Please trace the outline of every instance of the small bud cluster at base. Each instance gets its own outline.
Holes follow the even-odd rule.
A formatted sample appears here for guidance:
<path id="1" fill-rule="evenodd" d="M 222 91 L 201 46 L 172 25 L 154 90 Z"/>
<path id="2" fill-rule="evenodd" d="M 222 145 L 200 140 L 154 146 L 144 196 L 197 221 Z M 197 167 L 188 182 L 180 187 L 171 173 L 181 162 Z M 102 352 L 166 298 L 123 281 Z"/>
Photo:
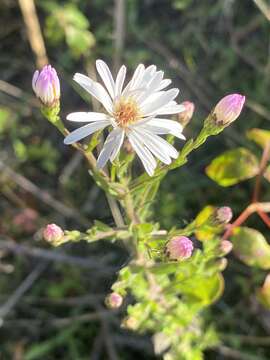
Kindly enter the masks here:
<path id="1" fill-rule="evenodd" d="M 172 260 L 183 260 L 187 259 L 192 255 L 193 249 L 193 244 L 191 240 L 187 237 L 183 236 L 178 236 L 180 237 L 175 237 L 171 239 L 168 243 L 166 247 L 166 251 L 168 255 L 168 257 Z"/>
<path id="2" fill-rule="evenodd" d="M 110 308 L 112 309 L 116 309 L 120 307 L 122 305 L 123 301 L 123 297 L 119 294 L 115 292 L 114 292 L 110 294 L 109 294 L 105 300 L 106 305 Z"/>

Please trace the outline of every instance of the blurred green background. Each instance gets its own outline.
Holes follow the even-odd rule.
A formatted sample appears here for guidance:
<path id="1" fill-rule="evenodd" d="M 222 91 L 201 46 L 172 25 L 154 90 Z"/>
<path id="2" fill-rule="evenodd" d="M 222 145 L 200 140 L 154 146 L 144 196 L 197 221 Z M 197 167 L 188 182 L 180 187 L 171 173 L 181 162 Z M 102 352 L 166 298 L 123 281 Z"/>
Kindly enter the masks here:
<path id="1" fill-rule="evenodd" d="M 33 72 L 42 63 L 48 61 L 57 69 L 61 82 L 62 116 L 70 112 L 89 109 L 90 99 L 83 93 L 84 99 L 77 93 L 71 78 L 76 71 L 92 75 L 95 59 L 102 58 L 116 71 L 123 62 L 127 65 L 131 73 L 138 63 L 157 64 L 180 90 L 179 102 L 187 100 L 196 103 L 195 115 L 185 131 L 186 138 L 194 136 L 201 127 L 204 118 L 221 97 L 228 93 L 239 92 L 248 97 L 244 112 L 236 122 L 219 136 L 212 139 L 201 149 L 191 156 L 186 166 L 169 174 L 164 180 L 152 213 L 163 227 L 180 226 L 193 219 L 204 205 L 231 206 L 236 216 L 249 202 L 253 182 L 244 182 L 232 188 L 222 188 L 205 176 L 205 168 L 213 158 L 225 150 L 244 145 L 259 154 L 258 149 L 246 140 L 245 132 L 252 127 L 269 128 L 270 36 L 270 3 L 266 0 L 114 0 L 75 0 L 63 1 L 37 0 L 33 9 L 31 0 L 1 0 L 0 5 L 0 265 L 0 360 L 69 359 L 154 359 L 150 337 L 137 335 L 120 329 L 120 316 L 104 308 L 104 299 L 115 277 L 115 272 L 127 261 L 129 256 L 120 244 L 99 243 L 66 245 L 55 251 L 42 241 L 40 229 L 49 222 L 54 222 L 68 229 L 86 229 L 94 219 L 113 224 L 106 198 L 87 173 L 87 167 L 82 158 L 69 147 L 63 145 L 63 139 L 39 112 L 39 104 L 32 93 L 31 82 Z M 256 288 L 261 285 L 265 275 L 240 263 L 231 254 L 225 275 L 226 285 L 224 296 L 205 316 L 223 336 L 223 345 L 206 354 L 206 359 L 222 359 L 266 360 L 270 358 L 270 314 L 259 306 L 254 299 Z M 247 223 L 261 230 L 267 238 L 270 232 L 255 216 Z M 26 30 L 34 24 L 33 12 L 37 15 L 42 35 Z M 269 198 L 269 188 L 264 183 L 263 198 Z M 45 49 L 41 46 L 43 38 Z"/>

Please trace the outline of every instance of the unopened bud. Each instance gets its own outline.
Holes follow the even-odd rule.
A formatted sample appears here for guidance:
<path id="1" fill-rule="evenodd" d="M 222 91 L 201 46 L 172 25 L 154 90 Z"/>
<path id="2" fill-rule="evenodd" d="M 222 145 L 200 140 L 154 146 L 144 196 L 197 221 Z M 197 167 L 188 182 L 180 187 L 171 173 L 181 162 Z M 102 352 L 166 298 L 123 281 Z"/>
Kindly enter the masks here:
<path id="1" fill-rule="evenodd" d="M 138 326 L 138 322 L 134 317 L 130 316 L 128 317 L 126 317 L 122 322 L 122 327 L 126 329 L 133 330 L 137 330 Z"/>
<path id="2" fill-rule="evenodd" d="M 213 114 L 214 120 L 218 126 L 227 126 L 229 125 L 238 118 L 241 112 L 245 102 L 245 96 L 238 94 L 231 94 L 224 97 L 220 100 L 216 106 L 213 111 Z"/>
<path id="3" fill-rule="evenodd" d="M 190 121 L 193 115 L 195 108 L 195 104 L 189 101 L 186 101 L 181 104 L 182 105 L 185 107 L 185 110 L 182 112 L 178 114 L 178 120 L 183 127 L 185 127 Z"/>
<path id="4" fill-rule="evenodd" d="M 46 107 L 52 107 L 57 103 L 60 98 L 60 82 L 56 70 L 50 65 L 45 65 L 40 72 L 36 70 L 33 76 L 32 83 L 32 87 L 36 95 Z"/>
<path id="5" fill-rule="evenodd" d="M 219 208 L 218 208 L 215 213 L 214 218 L 215 216 L 215 221 L 219 224 L 220 224 L 224 225 L 229 223 L 231 220 L 233 216 L 233 214 L 231 208 L 226 206 L 224 206 Z"/>
<path id="6" fill-rule="evenodd" d="M 113 309 L 117 309 L 118 308 L 122 305 L 123 301 L 123 297 L 119 294 L 115 292 L 114 292 L 110 294 L 109 294 L 106 299 L 105 302 L 108 307 Z"/>
<path id="7" fill-rule="evenodd" d="M 64 235 L 62 228 L 55 224 L 48 224 L 43 231 L 43 236 L 46 241 L 53 244 L 53 245 L 57 245 L 63 239 Z"/>
<path id="8" fill-rule="evenodd" d="M 178 236 L 180 237 L 175 237 L 170 240 L 167 245 L 166 248 L 168 255 L 171 260 L 182 260 L 187 259 L 192 255 L 193 249 L 193 244 L 191 240 L 187 237 L 183 236 Z"/>
<path id="9" fill-rule="evenodd" d="M 222 253 L 222 255 L 226 255 L 230 253 L 232 251 L 233 247 L 233 246 L 232 242 L 231 242 L 227 240 L 222 240 L 221 242 L 220 249 Z"/>
<path id="10" fill-rule="evenodd" d="M 217 265 L 218 265 L 218 269 L 221 271 L 224 271 L 226 268 L 228 264 L 228 260 L 225 258 L 221 258 L 223 259 L 218 260 Z"/>

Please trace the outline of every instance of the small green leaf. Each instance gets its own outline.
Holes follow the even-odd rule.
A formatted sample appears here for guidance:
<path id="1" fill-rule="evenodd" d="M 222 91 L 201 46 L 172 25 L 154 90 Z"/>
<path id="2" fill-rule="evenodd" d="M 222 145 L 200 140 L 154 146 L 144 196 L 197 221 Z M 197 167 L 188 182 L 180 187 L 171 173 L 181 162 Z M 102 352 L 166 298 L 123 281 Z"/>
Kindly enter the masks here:
<path id="1" fill-rule="evenodd" d="M 264 269 L 270 269 L 270 247 L 263 235 L 258 231 L 254 229 L 246 227 L 238 227 L 233 230 L 233 234 L 230 240 L 231 240 L 234 246 L 234 252 L 238 258 L 246 264 L 246 265 L 258 267 Z"/>
<path id="2" fill-rule="evenodd" d="M 220 185 L 225 187 L 233 185 L 238 183 L 242 181 L 253 177 L 257 175 L 259 171 L 259 164 L 257 158 L 248 150 L 244 148 L 238 148 L 233 150 L 227 151 L 213 160 L 210 165 L 206 168 L 206 172 L 209 177 Z"/>
<path id="3" fill-rule="evenodd" d="M 210 277 L 205 277 L 199 276 L 196 278 L 192 278 L 182 282 L 179 286 L 182 293 L 187 296 L 190 302 L 201 302 L 205 306 L 213 303 L 218 300 L 218 299 L 222 294 L 224 290 L 224 280 L 221 274 L 218 273 Z"/>
<path id="4" fill-rule="evenodd" d="M 216 207 L 208 205 L 209 206 L 204 207 L 200 213 L 197 216 L 195 220 L 196 231 L 195 232 L 196 238 L 201 241 L 205 241 L 213 239 L 218 234 L 223 231 L 224 227 L 214 221 L 214 216 L 217 209 Z"/>
<path id="5" fill-rule="evenodd" d="M 268 274 L 265 279 L 263 286 L 259 289 L 257 291 L 257 297 L 260 302 L 265 308 L 270 309 L 270 274 Z"/>
<path id="6" fill-rule="evenodd" d="M 246 134 L 248 139 L 252 140 L 253 141 L 258 145 L 263 148 L 270 142 L 270 131 L 256 128 L 255 128 L 248 130 Z"/>

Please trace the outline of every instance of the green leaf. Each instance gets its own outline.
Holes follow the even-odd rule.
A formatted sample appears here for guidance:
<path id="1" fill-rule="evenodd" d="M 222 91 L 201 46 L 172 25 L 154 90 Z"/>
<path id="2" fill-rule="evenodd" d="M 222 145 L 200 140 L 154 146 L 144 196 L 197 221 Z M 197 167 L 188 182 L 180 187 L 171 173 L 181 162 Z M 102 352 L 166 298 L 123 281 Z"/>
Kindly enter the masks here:
<path id="1" fill-rule="evenodd" d="M 218 234 L 222 232 L 224 228 L 224 225 L 221 225 L 216 222 L 215 221 L 215 213 L 217 209 L 216 207 L 209 205 L 205 207 L 204 207 L 200 213 L 197 216 L 195 220 L 195 227 L 196 229 L 195 234 L 197 239 L 201 241 L 205 241 L 213 239 Z"/>
<path id="2" fill-rule="evenodd" d="M 210 165 L 206 168 L 206 172 L 209 177 L 220 185 L 225 187 L 233 185 L 238 183 L 244 180 L 249 179 L 257 175 L 259 171 L 259 164 L 257 158 L 248 150 L 244 148 L 238 148 L 233 150 L 227 151 L 213 160 Z"/>
<path id="3" fill-rule="evenodd" d="M 253 129 L 248 130 L 246 134 L 247 138 L 253 141 L 258 145 L 263 148 L 270 142 L 270 131 L 257 128 L 253 128 Z"/>
<path id="4" fill-rule="evenodd" d="M 218 300 L 218 299 L 222 294 L 224 290 L 224 280 L 221 274 L 218 273 L 213 276 L 209 277 L 196 276 L 196 278 L 192 278 L 182 282 L 179 286 L 181 293 L 185 294 L 190 302 L 190 303 L 195 302 L 201 302 L 205 306 L 213 303 Z"/>
<path id="5" fill-rule="evenodd" d="M 259 289 L 257 291 L 257 297 L 260 302 L 265 308 L 270 309 L 270 274 L 268 274 L 265 279 L 263 286 Z"/>
<path id="6" fill-rule="evenodd" d="M 230 240 L 231 240 L 234 246 L 234 252 L 238 258 L 246 264 L 246 265 L 258 267 L 264 269 L 270 269 L 270 247 L 263 235 L 258 231 L 254 229 L 246 227 L 238 227 L 233 230 L 233 234 Z"/>

